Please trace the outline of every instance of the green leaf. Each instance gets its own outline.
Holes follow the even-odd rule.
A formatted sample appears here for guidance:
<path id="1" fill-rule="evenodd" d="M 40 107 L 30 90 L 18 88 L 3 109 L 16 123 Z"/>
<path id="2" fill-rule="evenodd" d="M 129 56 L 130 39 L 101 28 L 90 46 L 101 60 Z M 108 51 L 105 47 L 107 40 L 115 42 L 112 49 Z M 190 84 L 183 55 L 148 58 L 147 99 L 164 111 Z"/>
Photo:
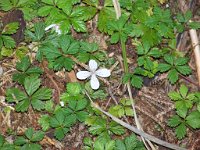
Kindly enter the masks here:
<path id="1" fill-rule="evenodd" d="M 186 98 L 188 92 L 188 88 L 184 85 L 181 85 L 180 89 L 180 93 L 184 99 L 185 98 Z"/>
<path id="2" fill-rule="evenodd" d="M 99 47 L 97 43 L 92 43 L 84 42 L 80 42 L 81 50 L 85 51 L 86 52 L 93 52 L 97 51 Z"/>
<path id="3" fill-rule="evenodd" d="M 45 33 L 45 26 L 43 22 L 39 22 L 35 24 L 34 23 L 35 36 L 36 38 L 32 40 L 36 41 L 40 41 L 44 35 Z"/>
<path id="4" fill-rule="evenodd" d="M 76 113 L 76 115 L 77 119 L 81 122 L 85 121 L 88 116 L 88 113 L 84 111 L 80 111 Z"/>
<path id="5" fill-rule="evenodd" d="M 86 108 L 86 107 L 88 103 L 89 102 L 85 99 L 80 99 L 82 100 L 78 100 L 75 110 L 77 111 L 82 110 L 85 108 Z M 70 107 L 70 104 L 69 105 Z"/>
<path id="6" fill-rule="evenodd" d="M 182 58 L 177 58 L 174 63 L 176 66 L 180 66 L 184 65 L 188 62 L 188 58 L 180 57 Z"/>
<path id="7" fill-rule="evenodd" d="M 109 128 L 110 126 L 110 131 L 117 135 L 121 135 L 125 132 L 124 128 L 115 122 L 113 121 L 112 120 L 110 124 Z"/>
<path id="8" fill-rule="evenodd" d="M 25 132 L 25 136 L 30 140 L 32 137 L 34 133 L 34 129 L 32 128 L 28 128 Z"/>
<path id="9" fill-rule="evenodd" d="M 48 15 L 51 11 L 53 8 L 54 7 L 50 6 L 45 5 L 45 6 L 39 8 L 38 13 L 38 15 L 43 17 Z"/>
<path id="10" fill-rule="evenodd" d="M 62 140 L 67 132 L 69 131 L 69 128 L 65 128 L 59 127 L 61 128 L 57 128 L 54 133 L 54 135 L 58 140 Z"/>
<path id="11" fill-rule="evenodd" d="M 23 137 L 19 136 L 19 138 L 18 136 L 14 142 L 14 144 L 18 146 L 26 144 L 28 141 Z"/>
<path id="12" fill-rule="evenodd" d="M 189 10 L 184 14 L 185 22 L 188 22 L 192 17 L 192 12 Z"/>
<path id="13" fill-rule="evenodd" d="M 171 65 L 173 65 L 174 61 L 174 59 L 172 55 L 165 55 L 164 58 L 165 61 Z"/>
<path id="14" fill-rule="evenodd" d="M 14 51 L 12 50 L 14 49 L 9 49 L 5 47 L 2 47 L 0 55 L 7 57 L 13 56 L 12 55 Z"/>
<path id="15" fill-rule="evenodd" d="M 25 99 L 27 99 L 27 95 L 23 92 L 17 88 L 9 88 L 8 90 L 7 88 L 6 95 L 6 100 L 9 102 L 16 102 L 16 103 Z"/>
<path id="16" fill-rule="evenodd" d="M 80 94 L 80 93 L 82 89 L 79 83 L 75 82 L 77 83 L 68 83 L 67 86 L 67 91 L 69 94 L 74 96 Z"/>
<path id="17" fill-rule="evenodd" d="M 15 108 L 17 112 L 20 111 L 22 112 L 27 111 L 30 104 L 30 100 L 28 99 L 23 99 L 25 100 L 21 101 L 18 103 L 17 104 L 15 107 Z"/>
<path id="18" fill-rule="evenodd" d="M 179 140 L 184 138 L 186 134 L 186 127 L 184 123 L 181 123 L 175 130 L 176 135 Z"/>
<path id="19" fill-rule="evenodd" d="M 178 100 L 182 100 L 182 97 L 181 96 L 178 92 L 172 91 L 168 93 L 168 96 L 173 100 L 177 101 Z"/>
<path id="20" fill-rule="evenodd" d="M 134 150 L 135 149 L 136 150 L 137 148 L 137 144 L 140 142 L 136 139 L 138 138 L 133 134 L 132 134 L 128 137 L 126 137 L 124 142 L 126 146 L 126 149 L 129 150 Z"/>
<path id="21" fill-rule="evenodd" d="M 28 56 L 26 56 L 22 58 L 20 62 L 17 62 L 16 67 L 17 70 L 25 72 L 30 66 L 31 64 L 30 60 Z"/>
<path id="22" fill-rule="evenodd" d="M 48 115 L 42 115 L 39 120 L 40 121 L 38 121 L 41 126 L 43 131 L 47 131 L 48 130 L 50 126 L 49 122 L 50 118 Z"/>
<path id="23" fill-rule="evenodd" d="M 105 144 L 105 150 L 113 150 L 115 146 L 115 142 L 116 141 L 112 140 L 110 141 Z"/>
<path id="24" fill-rule="evenodd" d="M 189 66 L 176 66 L 176 68 L 180 73 L 184 75 L 188 75 L 191 74 L 192 71 Z"/>
<path id="25" fill-rule="evenodd" d="M 26 91 L 29 96 L 30 96 L 34 93 L 35 93 L 38 88 L 39 88 L 41 83 L 39 82 L 41 82 L 40 79 L 39 79 L 35 77 L 27 77 L 26 79 L 25 77 L 24 86 Z"/>
<path id="26" fill-rule="evenodd" d="M 115 144 L 116 142 L 115 149 L 116 150 L 127 150 L 125 144 L 124 145 L 123 141 L 119 140 L 116 140 Z"/>
<path id="27" fill-rule="evenodd" d="M 169 80 L 171 83 L 172 84 L 174 84 L 178 79 L 178 72 L 174 69 L 173 69 L 169 71 L 168 76 L 167 76 Z"/>
<path id="28" fill-rule="evenodd" d="M 186 118 L 186 123 L 192 127 L 192 128 L 196 129 L 200 128 L 200 112 L 198 111 L 194 111 L 190 113 Z"/>
<path id="29" fill-rule="evenodd" d="M 2 34 L 12 34 L 16 33 L 18 28 L 19 28 L 19 23 L 17 22 L 14 22 L 10 23 L 6 25 L 5 26 L 2 32 Z"/>
<path id="30" fill-rule="evenodd" d="M 8 10 L 12 9 L 13 5 L 12 5 L 11 1 L 8 1 L 0 0 L 0 8 L 5 11 L 10 11 Z"/>
<path id="31" fill-rule="evenodd" d="M 35 132 L 30 140 L 33 142 L 37 142 L 41 141 L 44 137 L 45 133 L 44 135 L 44 132 L 40 131 L 36 131 L 38 132 Z"/>
<path id="32" fill-rule="evenodd" d="M 41 110 L 45 108 L 45 103 L 44 102 L 37 99 L 32 99 L 31 102 L 33 109 L 40 111 Z"/>
<path id="33" fill-rule="evenodd" d="M 193 29 L 198 30 L 200 27 L 200 23 L 198 22 L 189 22 L 188 24 L 191 29 Z"/>
<path id="34" fill-rule="evenodd" d="M 74 29 L 78 32 L 86 32 L 87 30 L 86 26 L 84 21 L 73 19 L 72 18 L 71 22 L 73 26 Z"/>
<path id="35" fill-rule="evenodd" d="M 168 120 L 168 125 L 172 127 L 174 127 L 178 126 L 181 122 L 181 118 L 178 116 L 176 115 L 172 117 Z"/>
<path id="36" fill-rule="evenodd" d="M 117 32 L 113 34 L 112 34 L 110 42 L 113 44 L 116 44 L 120 39 L 120 34 L 121 33 Z"/>
<path id="37" fill-rule="evenodd" d="M 161 72 L 165 72 L 169 70 L 171 67 L 171 65 L 167 64 L 160 63 L 158 66 L 158 70 Z"/>
<path id="38" fill-rule="evenodd" d="M 131 84 L 132 86 L 137 88 L 141 88 L 143 84 L 143 82 L 142 78 L 136 75 L 133 75 L 131 78 Z"/>
<path id="39" fill-rule="evenodd" d="M 10 48 L 14 48 L 16 43 L 12 37 L 3 35 L 1 37 L 5 47 L 9 49 Z"/>
<path id="40" fill-rule="evenodd" d="M 52 94 L 52 90 L 47 88 L 42 88 L 38 90 L 32 95 L 32 99 L 43 100 L 49 100 L 51 98 Z"/>

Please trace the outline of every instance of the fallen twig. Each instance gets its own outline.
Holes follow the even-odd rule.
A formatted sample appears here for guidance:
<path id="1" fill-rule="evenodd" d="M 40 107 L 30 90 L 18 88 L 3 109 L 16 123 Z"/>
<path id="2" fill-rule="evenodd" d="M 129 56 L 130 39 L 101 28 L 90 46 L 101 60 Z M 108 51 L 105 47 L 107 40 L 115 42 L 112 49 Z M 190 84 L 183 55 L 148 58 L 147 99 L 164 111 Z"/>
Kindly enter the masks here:
<path id="1" fill-rule="evenodd" d="M 131 124 L 128 124 L 114 116 L 100 108 L 99 106 L 95 104 L 87 92 L 86 90 L 85 93 L 89 99 L 91 103 L 91 105 L 100 111 L 104 114 L 109 117 L 114 121 L 118 123 L 124 127 L 143 137 L 146 139 L 147 139 L 159 145 L 175 150 L 187 150 L 184 148 L 182 148 L 178 146 L 167 142 L 159 139 L 140 130 L 135 127 L 130 125 Z"/>

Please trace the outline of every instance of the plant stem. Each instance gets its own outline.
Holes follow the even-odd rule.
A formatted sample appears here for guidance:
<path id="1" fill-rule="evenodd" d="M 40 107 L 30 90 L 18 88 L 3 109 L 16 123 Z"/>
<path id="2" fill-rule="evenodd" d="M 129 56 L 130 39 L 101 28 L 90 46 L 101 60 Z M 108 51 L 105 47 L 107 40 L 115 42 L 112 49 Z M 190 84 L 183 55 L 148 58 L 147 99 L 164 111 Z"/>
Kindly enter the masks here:
<path id="1" fill-rule="evenodd" d="M 124 70 L 126 74 L 127 73 L 129 72 L 128 69 L 127 55 L 125 42 L 122 41 L 122 39 L 120 40 L 121 42 L 122 54 L 124 66 Z"/>

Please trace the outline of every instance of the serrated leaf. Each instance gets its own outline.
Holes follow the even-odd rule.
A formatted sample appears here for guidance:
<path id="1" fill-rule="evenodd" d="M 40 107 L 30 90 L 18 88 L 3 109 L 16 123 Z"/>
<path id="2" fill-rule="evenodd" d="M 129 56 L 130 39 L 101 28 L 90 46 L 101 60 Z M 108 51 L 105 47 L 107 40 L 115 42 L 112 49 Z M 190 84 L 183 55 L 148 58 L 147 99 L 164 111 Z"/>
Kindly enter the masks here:
<path id="1" fill-rule="evenodd" d="M 171 65 L 173 65 L 174 61 L 174 59 L 172 55 L 165 55 L 164 58 L 165 61 Z"/>
<path id="2" fill-rule="evenodd" d="M 26 91 L 29 96 L 31 96 L 35 91 L 36 93 L 36 91 L 40 86 L 41 82 L 40 84 L 41 80 L 35 77 L 27 77 L 26 79 L 25 77 L 24 86 Z"/>
<path id="3" fill-rule="evenodd" d="M 16 67 L 16 69 L 24 72 L 29 68 L 31 64 L 30 60 L 28 56 L 26 56 L 22 58 L 20 62 L 17 62 Z"/>
<path id="4" fill-rule="evenodd" d="M 50 126 L 49 122 L 50 118 L 48 115 L 42 115 L 39 120 L 38 122 L 41 126 L 43 131 L 47 131 L 48 130 Z"/>
<path id="5" fill-rule="evenodd" d="M 194 111 L 190 113 L 186 118 L 186 123 L 191 126 L 191 127 L 195 129 L 200 128 L 200 112 L 198 111 Z"/>
<path id="6" fill-rule="evenodd" d="M 115 150 L 127 150 L 125 144 L 124 145 L 123 141 L 119 140 L 116 140 Z"/>
<path id="7" fill-rule="evenodd" d="M 129 150 L 134 150 L 135 149 L 136 150 L 137 148 L 137 143 L 139 143 L 139 141 L 138 141 L 136 136 L 134 134 L 130 135 L 130 136 L 125 138 L 124 142 L 126 146 L 126 149 Z"/>
<path id="8" fill-rule="evenodd" d="M 184 75 L 188 75 L 191 74 L 192 71 L 189 66 L 176 66 L 176 68 L 180 73 Z"/>
<path id="9" fill-rule="evenodd" d="M 31 103 L 33 108 L 34 109 L 39 111 L 45 108 L 45 103 L 44 102 L 37 99 L 33 99 L 32 97 Z"/>
<path id="10" fill-rule="evenodd" d="M 28 128 L 25 132 L 25 136 L 30 140 L 32 137 L 34 133 L 34 129 L 31 127 L 32 128 Z"/>
<path id="11" fill-rule="evenodd" d="M 158 70 L 161 72 L 165 72 L 169 70 L 171 67 L 171 65 L 162 63 L 161 62 L 158 66 Z"/>
<path id="12" fill-rule="evenodd" d="M 8 90 L 7 88 L 6 95 L 6 100 L 9 102 L 16 102 L 16 103 L 23 100 L 27 98 L 27 95 L 23 92 L 17 88 L 9 88 Z"/>
<path id="13" fill-rule="evenodd" d="M 121 135 L 125 132 L 124 128 L 115 122 L 112 121 L 110 124 L 109 128 L 111 132 L 112 132 L 117 135 Z"/>
<path id="14" fill-rule="evenodd" d="M 179 140 L 184 138 L 186 134 L 186 127 L 182 122 L 175 130 L 176 135 Z"/>
<path id="15" fill-rule="evenodd" d="M 113 150 L 115 146 L 115 142 L 116 141 L 113 140 L 109 141 L 109 142 L 105 144 L 105 150 Z"/>
<path id="16" fill-rule="evenodd" d="M 176 115 L 172 117 L 168 120 L 168 125 L 172 127 L 174 127 L 178 126 L 181 122 L 181 118 L 178 116 Z"/>
<path id="17" fill-rule="evenodd" d="M 12 37 L 3 35 L 1 37 L 5 47 L 9 49 L 10 48 L 14 48 L 16 43 Z"/>
<path id="18" fill-rule="evenodd" d="M 27 111 L 30 104 L 30 100 L 28 99 L 24 99 L 24 100 L 19 102 L 19 103 L 16 104 L 15 108 L 18 113 L 19 111 L 22 112 Z"/>
<path id="19" fill-rule="evenodd" d="M 174 69 L 173 69 L 168 72 L 168 76 L 167 76 L 171 84 L 174 84 L 178 79 L 178 72 Z"/>
<path id="20" fill-rule="evenodd" d="M 86 32 L 87 30 L 86 26 L 84 21 L 73 19 L 72 18 L 71 22 L 73 26 L 74 29 L 78 32 Z"/>
<path id="21" fill-rule="evenodd" d="M 172 91 L 173 92 L 169 92 L 168 95 L 171 99 L 177 101 L 178 100 L 182 100 L 182 98 L 180 94 L 178 92 Z"/>
<path id="22" fill-rule="evenodd" d="M 132 86 L 137 88 L 141 88 L 143 84 L 143 81 L 141 77 L 134 75 L 131 77 L 131 84 Z"/>
<path id="23" fill-rule="evenodd" d="M 82 90 L 80 84 L 76 82 L 74 83 L 69 83 L 67 84 L 67 88 L 66 88 L 68 93 L 71 95 L 76 95 L 80 94 L 81 90 Z"/>
<path id="24" fill-rule="evenodd" d="M 119 32 L 115 32 L 117 33 L 112 34 L 110 42 L 113 44 L 115 44 L 120 40 L 120 36 Z"/>
<path id="25" fill-rule="evenodd" d="M 58 140 L 62 140 L 67 132 L 69 131 L 69 128 L 65 128 L 59 127 L 61 128 L 57 128 L 54 133 L 54 135 Z"/>
<path id="26" fill-rule="evenodd" d="M 52 94 L 52 90 L 47 88 L 41 88 L 35 92 L 32 96 L 32 99 L 43 100 L 49 100 L 51 98 Z"/>
<path id="27" fill-rule="evenodd" d="M 18 146 L 23 145 L 28 142 L 24 137 L 19 136 L 19 138 L 18 136 L 14 142 L 14 144 Z"/>
<path id="28" fill-rule="evenodd" d="M 182 84 L 180 88 L 180 93 L 184 99 L 185 98 L 186 98 L 188 92 L 188 88 L 184 85 Z"/>
<path id="29" fill-rule="evenodd" d="M 188 24 L 191 29 L 193 29 L 198 30 L 200 27 L 200 23 L 198 22 L 189 22 Z"/>
<path id="30" fill-rule="evenodd" d="M 18 28 L 19 28 L 19 23 L 17 22 L 14 22 L 10 23 L 6 25 L 5 26 L 2 32 L 2 34 L 12 34 L 16 33 Z"/>
<path id="31" fill-rule="evenodd" d="M 188 62 L 188 58 L 180 57 L 182 58 L 177 58 L 174 63 L 176 66 L 180 66 L 184 65 Z"/>
<path id="32" fill-rule="evenodd" d="M 44 6 L 39 8 L 38 11 L 38 15 L 43 17 L 48 15 L 51 11 L 53 7 L 51 6 L 45 6 L 47 5 Z"/>
<path id="33" fill-rule="evenodd" d="M 36 131 L 38 132 L 35 132 L 30 140 L 33 142 L 37 142 L 41 141 L 44 137 L 45 133 L 44 135 L 44 132 L 40 131 Z"/>
<path id="34" fill-rule="evenodd" d="M 81 122 L 85 121 L 88 116 L 88 113 L 84 111 L 80 111 L 76 113 L 76 115 L 77 119 Z"/>

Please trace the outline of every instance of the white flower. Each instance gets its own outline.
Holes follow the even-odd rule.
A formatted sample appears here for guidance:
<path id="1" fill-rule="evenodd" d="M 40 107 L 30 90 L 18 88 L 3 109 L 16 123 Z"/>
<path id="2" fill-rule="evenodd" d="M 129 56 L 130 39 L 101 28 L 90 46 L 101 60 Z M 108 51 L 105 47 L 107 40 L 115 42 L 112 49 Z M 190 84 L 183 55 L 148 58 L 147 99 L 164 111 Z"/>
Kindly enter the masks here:
<path id="1" fill-rule="evenodd" d="M 64 107 L 64 103 L 65 102 L 61 101 L 60 102 L 61 107 Z"/>
<path id="2" fill-rule="evenodd" d="M 78 79 L 83 80 L 88 79 L 86 78 L 91 78 L 90 81 L 90 82 L 92 89 L 96 89 L 95 90 L 99 88 L 100 84 L 98 78 L 97 80 L 97 76 L 102 77 L 109 77 L 111 74 L 110 70 L 109 70 L 105 68 L 99 69 L 97 71 L 98 66 L 96 61 L 94 60 L 90 60 L 89 63 L 89 67 L 88 71 L 79 71 L 76 75 Z"/>
<path id="3" fill-rule="evenodd" d="M 56 33 L 58 33 L 59 36 L 61 33 L 60 26 L 57 24 L 52 24 L 48 26 L 45 28 L 45 31 L 47 31 L 52 28 L 54 29 Z"/>

